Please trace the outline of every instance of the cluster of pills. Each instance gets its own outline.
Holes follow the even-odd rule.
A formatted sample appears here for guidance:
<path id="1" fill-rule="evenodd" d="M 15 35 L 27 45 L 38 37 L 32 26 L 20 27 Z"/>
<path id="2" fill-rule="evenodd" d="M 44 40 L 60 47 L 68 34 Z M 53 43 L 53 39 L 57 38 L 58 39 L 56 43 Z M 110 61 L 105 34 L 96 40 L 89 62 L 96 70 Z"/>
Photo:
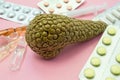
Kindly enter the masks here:
<path id="1" fill-rule="evenodd" d="M 120 80 L 120 4 L 119 4 L 115 6 L 102 13 L 93 19 L 94 20 L 101 20 L 107 23 L 108 25 L 108 26 L 102 36 L 97 45 L 93 51 L 90 57 L 85 65 L 81 71 L 79 75 L 79 79 L 82 80 Z"/>
<path id="2" fill-rule="evenodd" d="M 81 72 L 79 76 L 80 80 L 91 80 L 89 79 L 96 80 L 116 80 L 120 79 L 120 50 L 119 52 L 120 46 L 120 28 L 119 28 L 120 26 L 109 25 L 106 29 L 97 45 L 89 59 Z"/>
<path id="3" fill-rule="evenodd" d="M 6 2 L 2 0 L 0 0 L 0 17 L 8 20 L 20 23 L 24 24 L 28 24 L 30 20 L 32 20 L 37 14 L 41 14 L 44 13 L 42 10 L 34 8 L 29 7 L 16 4 L 8 2 Z"/>
<path id="4" fill-rule="evenodd" d="M 81 5 L 84 1 L 85 0 L 53 0 L 55 1 L 49 0 L 44 0 L 40 2 L 39 1 L 38 6 L 47 13 L 53 13 L 58 14 L 62 14 L 68 11 L 70 11 L 76 8 Z"/>

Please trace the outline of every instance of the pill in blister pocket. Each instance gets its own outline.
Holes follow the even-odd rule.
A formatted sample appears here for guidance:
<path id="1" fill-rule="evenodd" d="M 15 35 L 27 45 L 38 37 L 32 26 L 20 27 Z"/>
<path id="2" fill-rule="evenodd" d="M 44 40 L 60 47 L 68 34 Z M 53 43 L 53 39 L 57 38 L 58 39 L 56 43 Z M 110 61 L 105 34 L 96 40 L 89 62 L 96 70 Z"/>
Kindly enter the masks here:
<path id="1" fill-rule="evenodd" d="M 56 6 L 57 8 L 61 8 L 62 6 L 59 2 Z"/>
<path id="2" fill-rule="evenodd" d="M 80 0 L 76 0 L 77 3 L 80 3 L 82 1 Z"/>
<path id="3" fill-rule="evenodd" d="M 119 15 L 116 11 L 112 11 L 112 15 L 116 17 L 118 19 L 120 19 L 120 13 Z"/>
<path id="4" fill-rule="evenodd" d="M 54 13 L 54 9 L 53 8 L 49 8 L 49 13 Z"/>
<path id="5" fill-rule="evenodd" d="M 97 49 L 97 53 L 102 56 L 106 54 L 106 48 L 102 46 L 99 46 Z"/>
<path id="6" fill-rule="evenodd" d="M 93 66 L 97 67 L 100 66 L 101 62 L 99 58 L 98 57 L 94 57 L 92 58 L 91 58 L 90 62 Z"/>
<path id="7" fill-rule="evenodd" d="M 115 80 L 117 79 L 110 77 L 108 77 L 104 80 Z"/>
<path id="8" fill-rule="evenodd" d="M 68 5 L 67 8 L 67 10 L 70 10 L 68 11 L 72 10 L 72 6 Z"/>
<path id="9" fill-rule="evenodd" d="M 111 38 L 106 36 L 105 38 L 104 36 L 102 40 L 103 44 L 108 45 L 110 45 L 112 41 Z"/>
<path id="10" fill-rule="evenodd" d="M 116 56 L 116 61 L 120 63 L 120 54 L 119 54 L 117 55 Z"/>
<path id="11" fill-rule="evenodd" d="M 26 16 L 24 15 L 19 15 L 18 18 L 18 20 L 22 21 L 25 20 Z"/>
<path id="12" fill-rule="evenodd" d="M 108 27 L 107 33 L 111 35 L 115 35 L 116 33 L 116 29 L 112 27 L 110 27 L 109 29 Z"/>
<path id="13" fill-rule="evenodd" d="M 42 13 L 40 11 L 36 10 L 37 11 L 33 11 L 33 15 L 36 15 Z"/>
<path id="14" fill-rule="evenodd" d="M 27 13 L 26 14 L 30 13 L 31 10 L 29 9 L 23 9 L 23 13 Z"/>
<path id="15" fill-rule="evenodd" d="M 116 29 L 114 28 L 109 28 L 107 31 L 108 34 L 111 35 L 115 35 L 116 33 Z"/>
<path id="16" fill-rule="evenodd" d="M 20 9 L 20 7 L 18 6 L 14 6 L 13 9 L 15 11 L 19 11 Z"/>
<path id="17" fill-rule="evenodd" d="M 0 4 L 3 4 L 5 2 L 2 0 L 0 0 Z"/>
<path id="18" fill-rule="evenodd" d="M 94 78 L 95 74 L 95 72 L 92 68 L 88 68 L 84 70 L 84 74 L 86 78 L 90 79 Z"/>
<path id="19" fill-rule="evenodd" d="M 107 18 L 110 22 L 115 23 L 116 20 L 109 15 L 106 15 L 106 20 Z"/>
<path id="20" fill-rule="evenodd" d="M 70 1 L 68 0 L 62 0 L 65 2 L 63 3 L 68 3 Z"/>
<path id="21" fill-rule="evenodd" d="M 11 4 L 7 3 L 6 3 L 2 6 L 7 9 L 11 7 Z"/>
<path id="22" fill-rule="evenodd" d="M 0 15 L 2 15 L 6 12 L 5 11 L 4 9 L 0 9 Z"/>
<path id="23" fill-rule="evenodd" d="M 47 7 L 49 6 L 49 3 L 48 2 L 44 2 L 44 6 Z"/>
<path id="24" fill-rule="evenodd" d="M 114 64 L 116 65 L 112 65 L 110 69 L 111 73 L 115 75 L 120 75 L 120 65 Z"/>
<path id="25" fill-rule="evenodd" d="M 10 14 L 9 12 L 7 16 L 10 18 L 13 18 L 16 14 L 13 12 L 10 12 Z"/>

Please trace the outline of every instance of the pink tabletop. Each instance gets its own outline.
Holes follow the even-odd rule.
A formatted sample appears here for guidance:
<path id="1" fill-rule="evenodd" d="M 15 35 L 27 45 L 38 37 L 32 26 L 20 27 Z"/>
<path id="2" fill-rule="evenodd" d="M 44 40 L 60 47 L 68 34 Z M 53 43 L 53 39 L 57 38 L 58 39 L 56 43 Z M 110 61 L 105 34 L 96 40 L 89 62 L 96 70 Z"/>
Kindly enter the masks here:
<path id="1" fill-rule="evenodd" d="M 35 55 L 33 51 L 28 47 L 28 48 L 24 61 L 20 70 L 15 72 L 11 72 L 8 67 L 9 67 L 9 61 L 11 58 L 11 56 L 7 57 L 5 60 L 0 63 L 0 80 L 79 80 L 78 77 L 79 74 L 84 65 L 88 59 L 90 55 L 95 47 L 97 43 L 100 38 L 100 36 L 97 37 L 89 41 L 82 43 L 78 43 L 65 48 L 61 53 L 61 54 L 54 59 L 50 60 L 44 60 Z M 85 0 L 85 3 L 80 7 L 78 8 L 83 8 L 87 6 L 98 5 L 103 5 L 101 4 L 106 3 L 108 4 L 108 8 L 113 6 L 117 3 L 120 2 L 120 0 Z M 37 8 L 37 2 L 41 1 L 39 0 L 7 0 L 5 1 L 13 2 L 18 4 L 22 4 L 23 5 Z M 23 24 L 18 24 L 14 22 L 8 21 L 0 18 L 0 29 L 3 29 L 11 27 L 17 27 L 22 25 Z M 94 15 L 90 15 L 88 16 L 78 17 L 80 20 L 80 18 L 85 19 L 91 19 L 95 16 Z"/>

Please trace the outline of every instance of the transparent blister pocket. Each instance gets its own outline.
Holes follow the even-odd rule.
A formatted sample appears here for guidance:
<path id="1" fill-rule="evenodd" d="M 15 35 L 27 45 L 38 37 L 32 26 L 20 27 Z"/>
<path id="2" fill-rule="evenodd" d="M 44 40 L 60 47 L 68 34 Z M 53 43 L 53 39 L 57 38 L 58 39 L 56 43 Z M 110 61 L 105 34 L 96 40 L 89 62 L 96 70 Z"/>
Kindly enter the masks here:
<path id="1" fill-rule="evenodd" d="M 1 1 L 0 8 L 0 17 L 11 21 L 21 23 L 26 25 L 29 24 L 30 21 L 38 14 L 43 14 L 44 12 L 40 9 L 38 9 L 34 8 L 21 5 L 9 2 L 3 1 Z"/>
<path id="2" fill-rule="evenodd" d="M 42 0 L 44 1 L 40 1 L 37 5 L 43 10 L 47 13 L 61 14 L 64 12 L 67 12 L 75 9 L 81 5 L 85 0 L 53 0 L 55 1 L 49 0 Z"/>

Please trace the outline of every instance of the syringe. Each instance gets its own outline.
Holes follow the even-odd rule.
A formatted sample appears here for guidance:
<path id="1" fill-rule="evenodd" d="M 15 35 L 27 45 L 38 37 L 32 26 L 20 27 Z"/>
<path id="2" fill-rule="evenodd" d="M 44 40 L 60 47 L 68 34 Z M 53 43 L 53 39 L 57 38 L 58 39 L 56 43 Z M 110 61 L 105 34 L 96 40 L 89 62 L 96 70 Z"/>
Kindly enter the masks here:
<path id="1" fill-rule="evenodd" d="M 107 9 L 107 4 L 105 2 L 105 4 L 97 6 L 91 6 L 86 8 L 82 8 L 81 10 L 81 8 L 79 9 L 73 10 L 65 13 L 65 15 L 72 17 L 85 15 L 93 13 L 93 14 L 97 15 L 99 11 Z"/>

